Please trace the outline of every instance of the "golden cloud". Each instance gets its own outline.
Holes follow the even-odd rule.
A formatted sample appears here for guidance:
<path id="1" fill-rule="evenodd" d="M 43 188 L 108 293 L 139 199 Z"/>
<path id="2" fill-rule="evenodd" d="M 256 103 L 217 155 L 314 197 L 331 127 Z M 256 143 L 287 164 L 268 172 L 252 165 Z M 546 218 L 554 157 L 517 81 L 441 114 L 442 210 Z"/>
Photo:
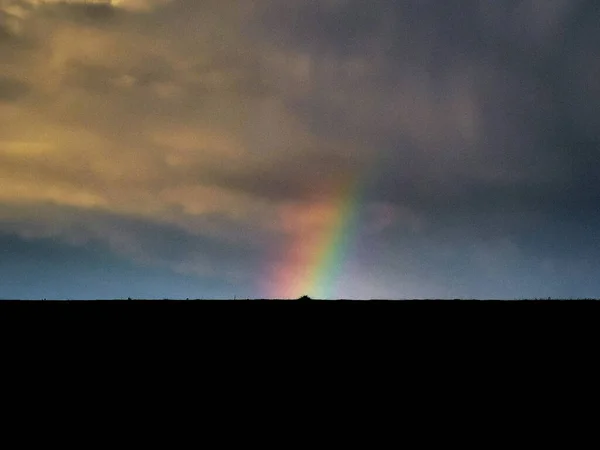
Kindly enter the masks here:
<path id="1" fill-rule="evenodd" d="M 130 17 L 106 26 L 90 26 L 87 22 L 65 21 L 59 17 L 29 14 L 23 30 L 36 42 L 25 55 L 6 67 L 5 75 L 28 85 L 27 94 L 11 102 L 0 102 L 0 175 L 3 185 L 0 194 L 0 205 L 21 208 L 14 220 L 31 233 L 45 233 L 44 228 L 71 230 L 70 222 L 78 224 L 79 235 L 104 233 L 108 241 L 115 232 L 110 226 L 96 227 L 97 215 L 124 217 L 174 226 L 188 233 L 233 241 L 255 239 L 257 233 L 289 234 L 296 238 L 316 234 L 335 213 L 329 199 L 323 197 L 334 173 L 358 170 L 378 150 L 344 135 L 319 136 L 293 107 L 305 97 L 333 105 L 345 121 L 371 114 L 365 121 L 374 122 L 374 103 L 383 95 L 367 84 L 373 70 L 367 57 L 352 56 L 338 60 L 316 59 L 306 52 L 281 49 L 243 36 L 237 21 L 244 19 L 236 8 L 207 1 L 210 14 L 198 14 L 197 33 L 191 37 L 182 33 L 178 39 L 159 32 L 160 14 L 150 11 L 167 1 L 112 1 L 114 7 L 150 13 L 142 21 Z M 419 110 L 416 104 L 387 119 L 386 126 L 402 125 L 424 134 L 428 110 Z M 50 204 L 56 212 L 35 219 L 35 211 Z M 57 2 L 18 2 L 23 9 Z M 58 220 L 57 216 L 66 209 L 83 211 Z M 13 3 L 12 14 L 26 16 Z M 39 222 L 34 228 L 26 225 L 31 219 Z M 463 127 L 469 132 L 468 119 Z"/>

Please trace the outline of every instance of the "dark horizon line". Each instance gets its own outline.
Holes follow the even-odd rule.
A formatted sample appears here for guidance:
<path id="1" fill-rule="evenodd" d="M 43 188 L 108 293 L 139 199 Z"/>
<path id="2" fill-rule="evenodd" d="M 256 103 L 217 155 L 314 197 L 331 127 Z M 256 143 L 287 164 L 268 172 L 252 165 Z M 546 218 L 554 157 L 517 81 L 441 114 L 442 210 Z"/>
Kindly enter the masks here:
<path id="1" fill-rule="evenodd" d="M 381 299 L 377 298 L 367 299 L 346 299 L 342 298 L 338 299 L 298 298 L 291 299 L 277 298 L 206 298 L 164 298 L 160 299 L 144 298 L 118 298 L 78 299 L 74 298 L 62 299 L 49 299 L 45 298 L 29 299 L 0 299 L 2 303 L 19 302 L 37 303 L 42 302 L 68 303 L 75 302 L 139 302 L 172 302 L 180 303 L 209 301 L 230 302 L 299 302 L 304 303 L 313 301 L 320 302 L 397 302 L 401 303 L 412 302 L 520 302 L 545 302 L 568 301 L 594 301 L 592 302 L 600 301 L 600 298 L 562 298 L 540 297 L 538 298 L 480 298 L 417 298 L 395 299 Z"/>

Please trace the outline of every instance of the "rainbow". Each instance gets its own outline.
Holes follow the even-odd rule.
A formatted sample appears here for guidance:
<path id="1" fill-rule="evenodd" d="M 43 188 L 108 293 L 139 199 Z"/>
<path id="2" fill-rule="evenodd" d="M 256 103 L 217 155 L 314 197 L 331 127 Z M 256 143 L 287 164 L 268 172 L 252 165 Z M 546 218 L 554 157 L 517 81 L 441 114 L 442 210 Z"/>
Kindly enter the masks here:
<path id="1" fill-rule="evenodd" d="M 362 187 L 364 180 L 355 175 L 346 175 L 338 178 L 318 198 L 290 208 L 283 215 L 285 228 L 289 231 L 291 237 L 284 248 L 278 251 L 278 257 L 270 270 L 268 291 L 271 298 L 285 298 L 292 299 L 307 295 L 313 298 L 328 299 L 335 295 L 338 281 L 350 250 L 357 236 L 358 217 L 362 200 Z"/>

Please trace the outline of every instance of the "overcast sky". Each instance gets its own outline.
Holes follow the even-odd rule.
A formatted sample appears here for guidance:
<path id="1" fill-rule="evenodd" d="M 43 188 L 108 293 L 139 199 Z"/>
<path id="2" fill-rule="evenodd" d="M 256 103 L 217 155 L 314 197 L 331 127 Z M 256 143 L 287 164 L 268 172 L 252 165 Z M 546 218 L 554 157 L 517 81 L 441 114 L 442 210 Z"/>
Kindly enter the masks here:
<path id="1" fill-rule="evenodd" d="M 105 1 L 0 0 L 0 298 L 214 297 L 219 298 L 321 296 L 351 298 L 456 298 L 600 297 L 600 6 L 596 0 L 135 0 Z M 334 251 L 337 259 L 328 265 L 318 261 Z M 311 282 L 310 271 L 322 278 L 321 286 Z"/>

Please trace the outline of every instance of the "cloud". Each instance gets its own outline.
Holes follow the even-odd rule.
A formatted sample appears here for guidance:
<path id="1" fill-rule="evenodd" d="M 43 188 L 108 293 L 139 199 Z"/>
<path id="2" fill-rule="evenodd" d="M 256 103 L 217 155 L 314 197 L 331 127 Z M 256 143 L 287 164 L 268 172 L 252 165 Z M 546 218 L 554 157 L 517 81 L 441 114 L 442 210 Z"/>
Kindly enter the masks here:
<path id="1" fill-rule="evenodd" d="M 327 197 L 339 174 L 363 179 L 365 240 L 381 240 L 380 257 L 371 256 L 375 268 L 393 262 L 384 250 L 386 238 L 394 252 L 412 251 L 409 243 L 394 234 L 424 235 L 455 226 L 468 236 L 474 229 L 486 230 L 482 253 L 500 251 L 490 242 L 527 229 L 531 223 L 555 222 L 574 215 L 594 217 L 600 190 L 594 180 L 598 167 L 600 100 L 594 43 L 600 38 L 598 15 L 590 1 L 467 1 L 457 5 L 440 2 L 335 1 L 162 2 L 122 0 L 110 2 L 4 1 L 0 3 L 0 59 L 7 62 L 0 83 L 0 176 L 7 182 L 0 199 L 12 231 L 29 229 L 32 234 L 78 227 L 136 257 L 166 261 L 175 266 L 187 247 L 215 258 L 228 247 L 254 250 L 234 254 L 235 258 L 259 261 L 255 245 L 279 244 L 302 233 L 289 224 L 290 213 L 303 225 L 303 212 L 335 200 Z M 163 226 L 185 236 L 169 258 L 159 237 Z M 134 222 L 123 239 L 111 227 L 120 220 Z M 104 227 L 96 226 L 101 217 L 111 218 Z M 52 211 L 36 219 L 40 207 Z M 518 260 L 520 252 L 502 258 Z M 72 231 L 56 234 L 66 240 Z M 419 266 L 416 246 L 412 261 Z"/>
<path id="2" fill-rule="evenodd" d="M 93 8 L 98 7 L 105 7 L 120 8 L 128 10 L 141 11 L 148 11 L 160 6 L 170 3 L 173 0 L 3 0 L 2 5 L 5 9 L 12 11 L 23 11 L 28 9 L 50 7 L 70 5 Z"/>
<path id="3" fill-rule="evenodd" d="M 29 88 L 28 84 L 22 81 L 8 77 L 0 76 L 0 102 L 4 101 L 9 102 L 17 101 L 28 93 L 30 88 Z"/>

